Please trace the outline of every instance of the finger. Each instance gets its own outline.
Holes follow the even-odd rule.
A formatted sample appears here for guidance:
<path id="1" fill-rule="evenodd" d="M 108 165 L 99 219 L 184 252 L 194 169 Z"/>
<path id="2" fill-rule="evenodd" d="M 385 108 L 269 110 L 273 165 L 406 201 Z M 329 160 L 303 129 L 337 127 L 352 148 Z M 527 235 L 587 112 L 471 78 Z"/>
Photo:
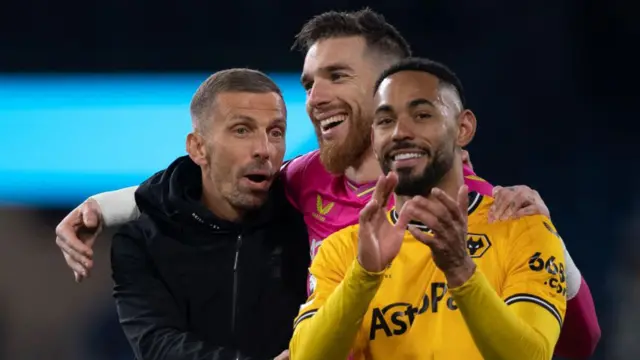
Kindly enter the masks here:
<path id="1" fill-rule="evenodd" d="M 490 211 L 490 221 L 492 222 L 501 219 L 505 212 L 508 208 L 513 200 L 515 195 L 514 191 L 503 189 L 494 194 L 497 194 L 494 198 L 494 203 Z"/>
<path id="2" fill-rule="evenodd" d="M 512 199 L 509 205 L 505 210 L 503 216 L 503 220 L 509 219 L 513 217 L 517 210 L 527 207 L 534 204 L 527 196 L 523 191 L 519 190 L 514 192 L 515 194 Z"/>
<path id="3" fill-rule="evenodd" d="M 74 226 L 69 223 L 65 223 L 65 219 L 63 222 L 59 224 L 56 231 L 57 239 L 61 239 L 62 243 L 66 244 L 72 248 L 76 251 L 88 257 L 92 257 L 93 253 L 90 247 L 86 245 L 83 241 L 79 239 L 77 234 L 75 230 L 80 229 L 80 226 Z"/>
<path id="4" fill-rule="evenodd" d="M 469 202 L 469 189 L 467 185 L 463 184 L 459 189 L 458 191 L 457 198 L 457 205 L 458 213 L 461 217 L 468 212 Z M 454 200 L 450 198 L 449 196 L 449 199 Z M 453 204 L 453 202 L 450 203 Z"/>
<path id="5" fill-rule="evenodd" d="M 462 214 L 460 212 L 459 197 L 460 197 L 458 193 L 458 199 L 454 199 L 441 189 L 437 188 L 433 188 L 432 193 L 434 197 L 448 213 L 448 218 L 451 220 L 456 219 L 460 219 Z"/>
<path id="6" fill-rule="evenodd" d="M 530 205 L 519 209 L 513 214 L 513 218 L 517 219 L 520 218 L 527 216 L 539 214 L 538 213 L 537 207 L 533 204 Z"/>
<path id="7" fill-rule="evenodd" d="M 92 208 L 88 205 L 84 206 L 82 206 L 82 210 L 81 214 L 82 222 L 84 226 L 90 229 L 96 229 L 100 223 L 96 210 Z"/>
<path id="8" fill-rule="evenodd" d="M 385 181 L 381 187 L 380 198 L 377 199 L 381 207 L 386 207 L 389 200 L 394 189 L 397 184 L 398 180 L 397 175 L 393 172 L 389 172 L 385 177 Z"/>
<path id="9" fill-rule="evenodd" d="M 410 226 L 408 230 L 412 235 L 415 238 L 422 243 L 428 246 L 433 250 L 437 249 L 438 244 L 436 238 L 429 234 L 422 231 L 416 227 L 412 226 Z"/>
<path id="10" fill-rule="evenodd" d="M 62 251 L 65 256 L 67 256 L 75 262 L 82 264 L 83 268 L 88 268 L 92 266 L 92 262 L 91 259 L 77 251 L 65 241 L 58 237 L 55 242 Z"/>
<path id="11" fill-rule="evenodd" d="M 376 201 L 380 203 L 382 203 L 385 191 L 386 184 L 387 180 L 387 176 L 382 175 L 378 177 L 371 199 Z"/>
<path id="12" fill-rule="evenodd" d="M 99 215 L 98 210 L 94 205 L 93 207 L 91 202 L 87 201 L 81 207 L 81 218 L 84 226 L 90 229 L 97 229 L 100 224 L 100 219 Z"/>
<path id="13" fill-rule="evenodd" d="M 82 264 L 76 261 L 67 254 L 65 252 L 63 255 L 67 264 L 71 270 L 81 276 L 85 276 L 87 272 L 87 271 L 82 265 Z"/>
<path id="14" fill-rule="evenodd" d="M 364 223 L 372 221 L 372 220 L 374 216 L 380 209 L 380 207 L 377 200 L 373 198 L 365 205 L 365 206 L 360 212 L 359 218 L 360 224 Z"/>
<path id="15" fill-rule="evenodd" d="M 412 203 L 407 206 L 406 212 L 409 219 L 417 221 L 425 225 L 437 234 L 443 234 L 446 228 L 451 221 L 449 220 L 450 216 L 443 205 L 422 197 L 417 196 L 412 199 Z M 447 226 L 443 224 L 447 222 Z"/>
<path id="16" fill-rule="evenodd" d="M 400 210 L 398 214 L 398 219 L 394 227 L 400 229 L 406 229 L 411 219 L 410 215 L 410 211 L 407 211 L 408 206 L 411 202 L 411 200 L 410 200 L 406 202 L 405 202 Z"/>

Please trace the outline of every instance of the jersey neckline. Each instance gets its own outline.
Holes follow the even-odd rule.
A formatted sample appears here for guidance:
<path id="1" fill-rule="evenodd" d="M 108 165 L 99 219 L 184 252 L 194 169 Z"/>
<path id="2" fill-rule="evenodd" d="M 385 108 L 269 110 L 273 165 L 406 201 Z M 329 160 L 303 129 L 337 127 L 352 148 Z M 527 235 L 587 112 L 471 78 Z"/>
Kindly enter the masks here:
<path id="1" fill-rule="evenodd" d="M 468 215 L 471 215 L 479 206 L 484 196 L 477 192 L 470 192 L 468 195 L 469 198 Z M 410 221 L 409 225 L 416 227 L 425 232 L 430 232 L 431 230 L 425 225 L 417 221 Z M 390 219 L 393 224 L 397 223 L 398 219 L 398 214 L 396 211 L 395 205 L 390 211 Z"/>

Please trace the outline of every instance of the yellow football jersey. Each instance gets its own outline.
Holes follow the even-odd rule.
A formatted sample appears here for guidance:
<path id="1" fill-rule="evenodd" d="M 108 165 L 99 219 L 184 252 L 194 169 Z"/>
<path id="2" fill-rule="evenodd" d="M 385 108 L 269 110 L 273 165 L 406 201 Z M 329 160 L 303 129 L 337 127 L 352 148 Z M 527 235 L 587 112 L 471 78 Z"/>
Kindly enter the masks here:
<path id="1" fill-rule="evenodd" d="M 429 248 L 417 240 L 407 231 L 399 254 L 384 273 L 384 277 L 361 323 L 355 341 L 351 346 L 352 359 L 399 359 L 454 359 L 474 360 L 482 357 L 456 304 L 448 291 L 445 276 L 436 266 Z M 494 198 L 471 193 L 468 222 L 467 250 L 481 272 L 502 300 L 508 305 L 528 303 L 546 310 L 547 326 L 559 327 L 551 331 L 556 342 L 565 313 L 566 297 L 563 249 L 555 229 L 550 220 L 542 215 L 488 224 L 488 212 Z M 358 224 L 335 233 L 324 241 L 310 269 L 315 287 L 307 303 L 302 306 L 294 326 L 313 318 L 356 261 Z M 389 212 L 389 221 L 396 222 L 397 216 L 394 209 Z M 311 349 L 297 349 L 302 353 Z M 424 231 L 430 231 L 420 224 Z M 482 308 L 472 310 L 482 312 Z M 492 322 L 485 325 L 491 328 Z"/>

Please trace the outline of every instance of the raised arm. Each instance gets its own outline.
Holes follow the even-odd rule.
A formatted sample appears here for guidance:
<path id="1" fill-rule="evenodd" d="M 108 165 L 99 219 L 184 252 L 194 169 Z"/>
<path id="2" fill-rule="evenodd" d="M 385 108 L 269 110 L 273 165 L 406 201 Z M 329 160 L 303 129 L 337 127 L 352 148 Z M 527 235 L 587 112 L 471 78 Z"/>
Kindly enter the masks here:
<path id="1" fill-rule="evenodd" d="M 483 358 L 501 360 L 519 359 L 526 360 L 550 360 L 561 329 L 566 307 L 563 251 L 560 241 L 552 232 L 550 222 L 542 222 L 546 217 L 540 216 L 524 218 L 513 224 L 507 246 L 514 251 L 505 252 L 505 283 L 500 297 L 471 259 L 466 249 L 468 195 L 466 186 L 462 186 L 455 200 L 440 189 L 434 189 L 430 198 L 416 197 L 405 203 L 403 210 L 433 230 L 433 236 L 413 227 L 409 229 L 415 238 L 429 246 L 436 264 L 446 277 L 450 291 Z"/>
<path id="2" fill-rule="evenodd" d="M 508 253 L 507 271 L 502 298 L 498 295 L 478 270 L 464 285 L 450 290 L 479 349 L 485 358 L 500 359 L 546 360 L 551 358 L 563 324 L 566 305 L 566 272 L 562 246 L 558 238 L 549 230 L 553 228 L 550 222 L 542 215 L 519 220 L 519 227 L 513 231 L 516 235 L 508 245 L 512 249 Z M 483 312 L 474 311 L 479 305 Z"/>

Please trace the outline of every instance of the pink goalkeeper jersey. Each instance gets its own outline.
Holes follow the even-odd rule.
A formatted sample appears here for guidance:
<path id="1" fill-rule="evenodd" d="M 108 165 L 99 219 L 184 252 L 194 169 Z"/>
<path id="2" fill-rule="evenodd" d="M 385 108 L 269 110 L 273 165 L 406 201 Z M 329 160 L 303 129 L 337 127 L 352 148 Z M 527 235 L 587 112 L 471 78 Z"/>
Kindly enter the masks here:
<path id="1" fill-rule="evenodd" d="M 311 260 L 315 256 L 322 241 L 331 234 L 348 226 L 358 223 L 359 212 L 369 200 L 374 189 L 375 182 L 360 185 L 352 183 L 344 176 L 333 175 L 327 171 L 321 163 L 318 149 L 296 158 L 286 164 L 283 170 L 287 194 L 290 201 L 298 210 L 302 212 L 308 229 L 311 252 Z M 477 175 L 465 165 L 464 169 L 465 181 L 471 191 L 477 192 L 483 195 L 491 195 L 492 186 Z M 390 209 L 393 205 L 393 198 L 389 205 Z"/>

